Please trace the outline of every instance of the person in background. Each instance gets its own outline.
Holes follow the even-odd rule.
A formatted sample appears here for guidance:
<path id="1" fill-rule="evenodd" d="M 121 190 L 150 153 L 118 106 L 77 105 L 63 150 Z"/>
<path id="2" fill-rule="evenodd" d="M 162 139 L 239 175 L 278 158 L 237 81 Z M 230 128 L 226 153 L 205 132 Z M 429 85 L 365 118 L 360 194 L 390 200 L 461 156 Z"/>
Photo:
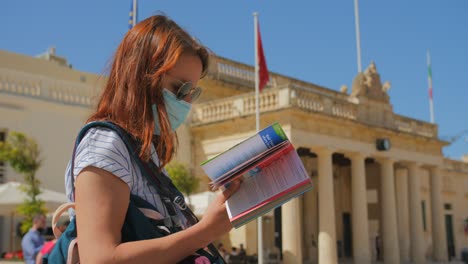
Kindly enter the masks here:
<path id="1" fill-rule="evenodd" d="M 229 254 L 223 244 L 224 243 L 219 243 L 218 246 L 218 250 L 219 252 L 226 262 L 228 262 L 229 258 Z"/>
<path id="2" fill-rule="evenodd" d="M 31 228 L 25 235 L 22 240 L 22 246 L 25 263 L 30 264 L 35 264 L 36 258 L 37 255 L 43 246 L 44 242 L 44 239 L 42 235 L 45 229 L 46 225 L 46 216 L 42 214 L 38 214 L 33 217 L 33 224 Z"/>
<path id="3" fill-rule="evenodd" d="M 376 234 L 375 239 L 376 258 L 376 260 L 381 260 L 381 243 L 379 234 Z"/>
<path id="4" fill-rule="evenodd" d="M 230 255 L 233 256 L 238 256 L 239 254 L 239 252 L 238 252 L 236 247 L 232 247 L 231 250 L 231 251 Z"/>
<path id="5" fill-rule="evenodd" d="M 240 256 L 245 257 L 246 255 L 246 251 L 243 244 L 240 244 L 239 255 Z"/>
<path id="6" fill-rule="evenodd" d="M 223 255 L 227 253 L 227 252 L 223 244 L 224 243 L 219 243 L 218 246 L 218 251 L 223 253 Z"/>
<path id="7" fill-rule="evenodd" d="M 58 238 L 54 238 L 53 240 L 46 242 L 44 244 L 42 248 L 36 257 L 36 264 L 42 264 L 43 262 L 43 257 L 51 253 L 56 243 Z M 58 221 L 56 226 L 60 231 L 62 233 L 64 232 L 70 222 L 68 219 Z"/>

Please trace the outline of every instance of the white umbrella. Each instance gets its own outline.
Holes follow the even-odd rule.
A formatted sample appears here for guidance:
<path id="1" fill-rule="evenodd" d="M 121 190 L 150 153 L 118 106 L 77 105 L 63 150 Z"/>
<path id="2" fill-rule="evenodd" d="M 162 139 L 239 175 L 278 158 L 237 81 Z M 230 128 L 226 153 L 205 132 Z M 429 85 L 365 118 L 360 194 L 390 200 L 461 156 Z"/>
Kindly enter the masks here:
<path id="1" fill-rule="evenodd" d="M 15 215 L 16 208 L 26 199 L 26 194 L 20 189 L 21 183 L 15 182 L 9 182 L 4 184 L 0 184 L 0 216 L 11 216 L 10 237 L 10 252 L 13 248 L 14 240 L 13 232 L 14 228 L 13 223 L 13 219 Z M 50 190 L 40 188 L 41 192 L 37 198 L 45 202 L 45 206 L 49 212 L 54 212 L 57 207 L 62 204 L 67 202 L 67 196 L 63 193 L 57 192 Z"/>
<path id="2" fill-rule="evenodd" d="M 208 207 L 215 198 L 217 196 L 217 192 L 205 191 L 206 192 L 202 192 L 190 195 L 190 202 L 192 206 L 194 214 L 198 216 L 202 216 Z"/>
<path id="3" fill-rule="evenodd" d="M 23 184 L 16 182 L 9 182 L 4 184 L 0 184 L 0 215 L 9 215 L 16 210 L 17 206 L 23 203 L 26 198 L 26 194 L 18 188 Z M 65 194 L 58 192 L 41 188 L 41 194 L 37 198 L 45 202 L 45 205 L 49 212 L 54 212 L 57 207 L 62 204 L 67 202 L 67 198 Z"/>

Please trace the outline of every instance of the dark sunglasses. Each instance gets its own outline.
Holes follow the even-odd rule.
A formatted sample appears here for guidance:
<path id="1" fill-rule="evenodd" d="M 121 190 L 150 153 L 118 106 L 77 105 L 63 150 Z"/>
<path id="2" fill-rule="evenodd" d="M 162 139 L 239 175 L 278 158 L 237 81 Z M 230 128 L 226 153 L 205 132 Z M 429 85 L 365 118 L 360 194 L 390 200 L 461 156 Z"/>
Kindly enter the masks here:
<path id="1" fill-rule="evenodd" d="M 200 95 L 202 91 L 203 90 L 199 87 L 194 87 L 192 83 L 190 82 L 184 82 L 179 88 L 175 94 L 177 99 L 179 100 L 183 100 L 187 98 L 192 102 L 196 100 Z"/>
<path id="2" fill-rule="evenodd" d="M 174 77 L 169 74 L 166 74 L 166 76 L 180 83 L 181 83 L 180 87 L 178 88 L 176 93 L 175 94 L 177 100 L 183 100 L 187 99 L 192 102 L 196 100 L 200 95 L 202 91 L 203 90 L 199 87 L 194 87 L 194 85 L 190 82 L 189 81 L 185 82 L 178 79 Z"/>

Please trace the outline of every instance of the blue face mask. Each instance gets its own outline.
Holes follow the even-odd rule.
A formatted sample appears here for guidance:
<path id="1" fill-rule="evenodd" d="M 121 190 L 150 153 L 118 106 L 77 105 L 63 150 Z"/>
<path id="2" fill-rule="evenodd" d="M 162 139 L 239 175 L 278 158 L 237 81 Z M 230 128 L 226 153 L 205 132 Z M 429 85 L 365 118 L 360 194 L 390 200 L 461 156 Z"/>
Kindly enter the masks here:
<path id="1" fill-rule="evenodd" d="M 166 108 L 166 111 L 168 115 L 172 130 L 175 131 L 185 120 L 191 108 L 191 104 L 183 100 L 178 100 L 175 94 L 166 89 L 163 89 L 163 96 Z M 154 121 L 155 123 L 154 134 L 160 135 L 160 127 L 156 104 L 153 104 L 152 107 Z"/>

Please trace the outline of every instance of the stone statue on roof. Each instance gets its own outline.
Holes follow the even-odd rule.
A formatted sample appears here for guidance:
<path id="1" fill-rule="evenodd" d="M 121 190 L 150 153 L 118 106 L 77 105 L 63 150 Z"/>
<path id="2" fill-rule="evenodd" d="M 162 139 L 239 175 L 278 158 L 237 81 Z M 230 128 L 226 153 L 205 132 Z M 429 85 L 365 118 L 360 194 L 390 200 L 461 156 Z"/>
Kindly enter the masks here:
<path id="1" fill-rule="evenodd" d="M 385 102 L 389 102 L 389 97 L 387 93 L 391 86 L 390 82 L 386 81 L 386 82 L 382 84 L 377 68 L 374 62 L 372 62 L 364 71 L 357 74 L 353 81 L 352 86 L 350 97 L 355 98 L 366 97 L 366 98 Z"/>

